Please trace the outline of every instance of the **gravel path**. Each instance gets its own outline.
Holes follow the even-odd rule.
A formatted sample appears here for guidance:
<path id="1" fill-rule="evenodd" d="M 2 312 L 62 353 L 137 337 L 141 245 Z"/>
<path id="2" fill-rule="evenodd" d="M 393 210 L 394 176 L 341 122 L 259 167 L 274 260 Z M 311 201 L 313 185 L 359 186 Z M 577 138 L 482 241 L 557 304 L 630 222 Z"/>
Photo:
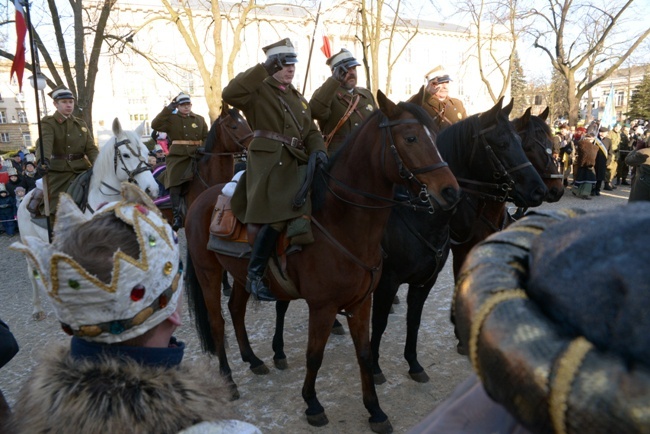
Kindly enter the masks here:
<path id="1" fill-rule="evenodd" d="M 363 406 L 357 365 L 350 334 L 330 337 L 317 383 L 318 396 L 326 410 L 330 423 L 321 429 L 308 426 L 304 415 L 305 405 L 301 397 L 304 369 L 308 314 L 304 301 L 295 301 L 289 307 L 285 336 L 288 370 L 280 371 L 273 367 L 270 341 L 275 313 L 273 303 L 250 305 L 246 320 L 251 342 L 259 357 L 265 360 L 271 371 L 267 376 L 255 376 L 240 359 L 229 316 L 226 315 L 228 338 L 230 342 L 229 355 L 234 378 L 238 385 L 241 397 L 235 404 L 243 419 L 255 424 L 266 433 L 317 433 L 322 434 L 370 432 L 367 412 Z M 449 309 L 453 288 L 450 258 L 425 306 L 419 340 L 419 358 L 432 380 L 427 384 L 414 383 L 407 375 L 408 366 L 402 356 L 405 335 L 406 287 L 400 288 L 399 295 L 402 303 L 395 306 L 395 313 L 391 316 L 382 344 L 382 366 L 388 382 L 377 387 L 381 406 L 389 416 L 396 433 L 405 432 L 423 418 L 461 382 L 471 370 L 468 360 L 455 352 L 455 340 L 449 318 Z M 27 277 L 24 258 L 7 247 L 19 237 L 9 238 L 2 234 L 0 238 L 0 248 L 4 252 L 2 263 L 3 276 L 0 288 L 0 317 L 9 324 L 21 347 L 19 354 L 0 371 L 0 386 L 11 405 L 15 401 L 19 388 L 42 353 L 56 343 L 65 343 L 69 338 L 61 331 L 48 303 L 43 303 L 48 317 L 39 323 L 31 319 L 31 288 Z M 544 204 L 544 208 L 581 208 L 596 211 L 626 204 L 629 193 L 629 187 L 620 187 L 615 192 L 606 192 L 590 201 L 576 199 L 568 189 L 561 201 L 555 204 Z M 185 323 L 178 333 L 179 338 L 187 343 L 187 359 L 203 358 L 191 319 L 185 312 Z"/>

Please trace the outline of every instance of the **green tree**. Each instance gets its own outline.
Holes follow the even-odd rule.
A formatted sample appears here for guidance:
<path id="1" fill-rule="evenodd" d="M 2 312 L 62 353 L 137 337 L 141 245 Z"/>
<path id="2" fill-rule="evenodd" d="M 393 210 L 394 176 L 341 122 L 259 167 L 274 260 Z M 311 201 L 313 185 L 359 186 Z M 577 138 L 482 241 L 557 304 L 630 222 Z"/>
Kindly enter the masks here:
<path id="1" fill-rule="evenodd" d="M 645 119 L 650 119 L 650 76 L 644 75 L 642 82 L 637 86 L 635 88 L 630 101 L 629 111 L 625 114 L 632 119 L 638 118 Z"/>
<path id="2" fill-rule="evenodd" d="M 553 70 L 550 87 L 550 90 L 548 98 L 548 105 L 550 109 L 550 121 L 552 122 L 559 118 L 563 118 L 567 119 L 569 115 L 569 104 L 566 97 L 568 90 L 568 85 L 567 80 L 558 70 Z M 575 125 L 575 120 L 573 124 Z"/>
<path id="3" fill-rule="evenodd" d="M 511 78 L 511 95 L 514 100 L 514 106 L 512 112 L 513 116 L 519 116 L 530 106 L 530 102 L 527 96 L 527 81 L 517 52 L 515 50 L 513 62 L 513 72 Z"/>

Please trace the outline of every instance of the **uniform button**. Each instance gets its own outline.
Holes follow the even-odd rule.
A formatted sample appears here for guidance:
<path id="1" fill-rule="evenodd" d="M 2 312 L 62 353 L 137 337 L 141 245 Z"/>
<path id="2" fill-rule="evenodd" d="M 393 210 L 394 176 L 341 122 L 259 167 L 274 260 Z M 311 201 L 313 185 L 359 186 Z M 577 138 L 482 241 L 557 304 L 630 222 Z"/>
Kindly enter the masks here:
<path id="1" fill-rule="evenodd" d="M 281 162 L 279 162 L 278 165 L 280 165 L 280 166 L 284 164 Z"/>
<path id="2" fill-rule="evenodd" d="M 300 111 L 304 114 L 305 114 L 305 110 Z"/>
<path id="3" fill-rule="evenodd" d="M 356 126 L 360 125 L 358 123 L 354 123 L 355 127 Z"/>

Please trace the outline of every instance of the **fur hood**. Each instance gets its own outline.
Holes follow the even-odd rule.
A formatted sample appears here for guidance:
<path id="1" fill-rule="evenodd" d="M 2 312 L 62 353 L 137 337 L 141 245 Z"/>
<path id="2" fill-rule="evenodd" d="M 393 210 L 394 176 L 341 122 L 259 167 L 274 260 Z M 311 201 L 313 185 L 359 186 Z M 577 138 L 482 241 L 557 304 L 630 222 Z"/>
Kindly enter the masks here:
<path id="1" fill-rule="evenodd" d="M 236 418 L 229 404 L 230 393 L 217 368 L 206 363 L 202 366 L 182 364 L 177 368 L 155 368 L 142 366 L 134 362 L 126 362 L 106 358 L 99 363 L 73 359 L 69 354 L 69 349 L 62 347 L 49 353 L 35 369 L 22 390 L 13 410 L 13 424 L 8 432 L 16 434 L 29 433 L 176 433 L 183 429 L 203 421 L 211 421 Z"/>

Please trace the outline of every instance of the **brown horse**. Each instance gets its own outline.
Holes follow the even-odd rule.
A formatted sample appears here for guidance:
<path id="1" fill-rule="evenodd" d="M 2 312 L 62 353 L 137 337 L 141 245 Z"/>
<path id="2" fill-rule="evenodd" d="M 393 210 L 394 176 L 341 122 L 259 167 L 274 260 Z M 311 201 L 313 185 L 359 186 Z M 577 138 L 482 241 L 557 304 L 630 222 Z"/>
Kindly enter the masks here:
<path id="1" fill-rule="evenodd" d="M 246 155 L 248 147 L 253 135 L 249 125 L 237 109 L 231 108 L 222 100 L 222 108 L 220 116 L 213 122 L 205 142 L 205 146 L 199 149 L 192 164 L 194 177 L 191 181 L 185 184 L 183 195 L 185 209 L 189 208 L 191 204 L 203 191 L 217 184 L 228 182 L 233 176 L 235 159 Z M 161 207 L 161 211 L 166 219 L 171 225 L 172 219 L 171 209 L 163 205 L 167 202 L 162 198 L 155 203 Z M 163 175 L 160 171 L 156 170 L 156 177 Z"/>
<path id="2" fill-rule="evenodd" d="M 382 257 L 380 244 L 392 206 L 400 205 L 393 200 L 393 191 L 396 184 L 406 185 L 423 201 L 444 209 L 452 209 L 460 194 L 458 184 L 439 154 L 430 132 L 431 120 L 421 108 L 411 104 L 401 103 L 396 105 L 378 91 L 379 110 L 367 119 L 336 154 L 324 170 L 316 174 L 316 180 L 322 185 L 314 187 L 314 243 L 303 247 L 301 252 L 287 256 L 286 274 L 296 287 L 298 297 L 287 294 L 274 278 L 270 279 L 271 289 L 280 300 L 304 298 L 309 306 L 309 329 L 306 375 L 301 395 L 307 404 L 306 416 L 310 425 L 323 426 L 329 421 L 316 395 L 315 382 L 333 321 L 338 311 L 346 314 L 360 369 L 364 405 L 371 415 L 369 420 L 372 431 L 383 433 L 393 432 L 386 414 L 380 408 L 372 376 L 369 331 L 371 296 L 381 271 Z M 221 189 L 218 185 L 199 196 L 189 210 L 186 231 L 188 245 L 187 286 L 193 306 L 197 325 L 205 349 L 217 354 L 221 363 L 221 372 L 231 378 L 224 347 L 224 322 L 221 311 L 218 283 L 222 265 L 234 276 L 235 284 L 228 304 L 243 360 L 258 374 L 267 373 L 268 369 L 250 347 L 244 321 L 248 296 L 244 289 L 248 259 L 215 254 L 207 250 L 209 224 L 214 204 Z"/>

